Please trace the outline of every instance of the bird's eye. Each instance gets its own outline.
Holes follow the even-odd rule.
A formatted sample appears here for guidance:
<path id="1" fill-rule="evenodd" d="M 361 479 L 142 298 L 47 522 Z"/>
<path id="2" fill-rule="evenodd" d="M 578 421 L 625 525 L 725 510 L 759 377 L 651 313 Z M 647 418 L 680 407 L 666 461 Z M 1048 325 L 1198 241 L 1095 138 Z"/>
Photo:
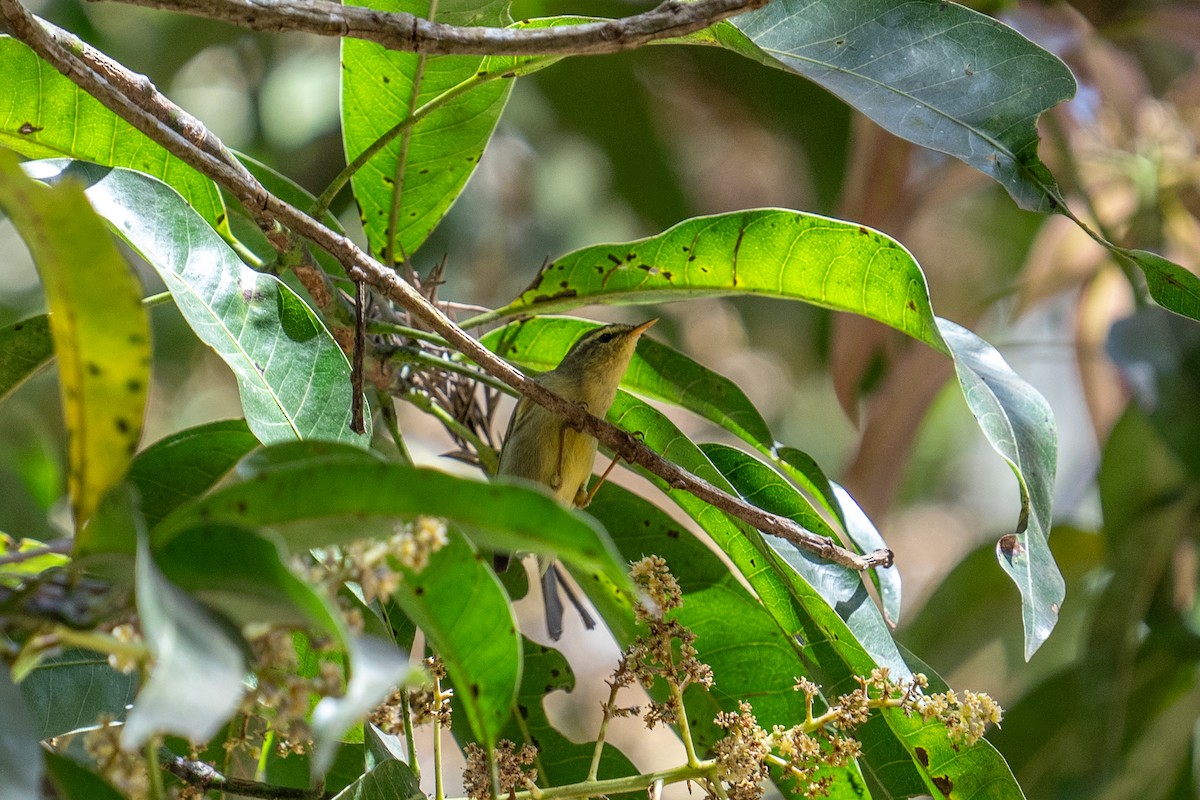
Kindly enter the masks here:
<path id="1" fill-rule="evenodd" d="M 606 343 L 611 342 L 615 335 L 611 332 L 607 332 L 602 334 L 598 338 L 599 343 Z"/>

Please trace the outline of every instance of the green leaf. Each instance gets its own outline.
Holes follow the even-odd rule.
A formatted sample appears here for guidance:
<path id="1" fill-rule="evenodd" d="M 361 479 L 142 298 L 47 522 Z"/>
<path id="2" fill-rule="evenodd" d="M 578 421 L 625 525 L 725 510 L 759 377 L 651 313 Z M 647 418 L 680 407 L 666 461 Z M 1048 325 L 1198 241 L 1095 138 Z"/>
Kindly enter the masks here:
<path id="1" fill-rule="evenodd" d="M 1065 583 L 1048 547 L 1057 453 L 1057 435 L 1052 413 L 1046 400 L 1016 375 L 992 346 L 964 328 L 945 320 L 939 320 L 940 330 L 955 354 L 955 366 L 966 402 L 993 448 L 1008 462 L 1018 481 L 1023 512 L 1015 532 L 1002 537 L 997 544 L 997 558 L 1020 590 L 1025 631 L 1025 655 L 1028 660 L 1054 629 L 1065 593 Z"/>
<path id="2" fill-rule="evenodd" d="M 1145 274 L 1148 290 L 1152 298 L 1164 308 L 1195 320 L 1200 320 L 1200 277 L 1188 270 L 1150 251 L 1114 248 L 1116 253 L 1129 257 Z"/>
<path id="3" fill-rule="evenodd" d="M 840 514 L 844 522 L 847 535 L 862 553 L 887 548 L 887 544 L 873 524 L 847 491 L 841 485 L 833 484 L 832 491 L 836 497 Z M 898 568 L 894 565 L 890 567 L 873 569 L 871 573 L 883 602 L 883 613 L 889 626 L 894 627 L 900 621 L 901 599 L 901 576 Z"/>
<path id="4" fill-rule="evenodd" d="M 253 622 L 313 629 L 330 637 L 344 649 L 346 645 L 347 633 L 341 620 L 329 603 L 290 570 L 284 562 L 277 543 L 242 527 L 212 523 L 184 531 L 155 552 L 156 561 L 166 579 L 241 627 Z"/>
<path id="5" fill-rule="evenodd" d="M 19 321 L 0 330 L 0 403 L 6 399 L 27 380 L 49 364 L 53 357 L 53 344 L 48 315 L 42 314 Z"/>
<path id="6" fill-rule="evenodd" d="M 762 209 L 689 219 L 656 236 L 628 243 L 590 246 L 548 262 L 531 285 L 517 299 L 497 311 L 475 318 L 471 323 L 521 314 L 544 314 L 596 303 L 621 304 L 653 303 L 707 296 L 758 294 L 803 301 L 828 308 L 858 313 L 896 328 L 941 351 L 948 352 L 937 330 L 923 274 L 911 254 L 892 238 L 858 224 L 788 210 Z"/>
<path id="7" fill-rule="evenodd" d="M 878 609 L 863 585 L 863 577 L 845 567 L 822 561 L 789 543 L 768 536 L 765 541 L 808 585 L 817 589 L 826 602 L 833 607 L 871 654 L 875 662 L 890 667 L 898 678 L 908 676 L 908 670 Z M 805 498 L 776 472 L 742 451 L 723 445 L 707 444 L 701 446 L 702 452 L 726 478 L 743 498 L 769 512 L 791 519 L 810 531 L 837 541 L 837 536 Z"/>
<path id="8" fill-rule="evenodd" d="M 368 722 L 364 727 L 364 736 L 366 748 L 366 766 L 368 770 L 372 770 L 381 763 L 388 760 L 398 760 L 407 762 L 409 757 L 405 741 L 398 736 L 384 732 L 373 723 Z"/>
<path id="9" fill-rule="evenodd" d="M 44 754 L 47 777 L 54 786 L 62 800 L 124 800 L 123 796 L 106 781 L 90 770 L 69 758 L 51 750 L 45 750 Z"/>
<path id="10" fill-rule="evenodd" d="M 633 591 L 624 567 L 603 530 L 588 515 L 564 508 L 545 492 L 531 486 L 479 482 L 434 470 L 378 461 L 374 457 L 345 450 L 323 459 L 304 459 L 277 464 L 244 482 L 226 486 L 168 516 L 153 532 L 156 547 L 160 547 L 189 526 L 221 523 L 251 527 L 268 526 L 279 532 L 293 550 L 346 542 L 374 535 L 391 535 L 396 519 L 427 515 L 442 517 L 469 526 L 478 545 L 494 549 L 558 554 L 561 559 L 604 572 L 617 584 Z M 267 448 L 256 458 L 266 458 L 278 448 Z"/>
<path id="11" fill-rule="evenodd" d="M 408 766 L 401 761 L 389 760 L 381 763 L 335 796 L 333 800 L 424 800 L 425 796 L 420 789 L 419 783 Z"/>
<path id="12" fill-rule="evenodd" d="M 129 480 L 138 490 L 142 511 L 148 526 L 152 527 L 176 508 L 200 496 L 227 474 L 239 460 L 258 445 L 258 441 L 243 420 L 226 420 L 208 423 L 177 432 L 154 443 L 135 457 L 129 471 Z"/>
<path id="13" fill-rule="evenodd" d="M 442 659 L 457 696 L 463 703 L 474 737 L 486 748 L 493 746 L 510 715 L 521 677 L 521 646 L 513 609 L 495 574 L 463 536 L 452 528 L 448 531 L 449 543 L 431 556 L 429 565 L 417 573 L 404 567 L 404 578 L 393 594 L 393 600 L 425 634 L 432 648 Z"/>
<path id="14" fill-rule="evenodd" d="M 340 739 L 347 730 L 362 720 L 367 713 L 381 703 L 394 688 L 407 687 L 422 677 L 424 672 L 410 666 L 406 655 L 389 642 L 371 637 L 357 637 L 351 639 L 348 654 L 351 671 L 345 694 L 341 697 L 325 697 L 313 708 L 312 721 L 316 750 L 311 764 L 313 777 L 323 776 L 333 763 Z"/>
<path id="15" fill-rule="evenodd" d="M 176 189 L 202 219 L 226 238 L 232 238 L 221 196 L 213 182 L 153 142 L 15 39 L 0 36 L 0 84 L 11 88 L 0 97 L 0 147 L 7 147 L 30 159 L 72 157 L 108 166 L 125 167 L 154 176 Z"/>
<path id="16" fill-rule="evenodd" d="M 122 731 L 122 747 L 132 750 L 140 748 L 151 736 L 161 733 L 174 733 L 196 742 L 207 741 L 234 714 L 242 695 L 245 666 L 240 643 L 198 603 L 165 579 L 153 562 L 147 538 L 139 536 L 135 579 L 137 608 L 145 640 L 154 657 L 154 667 L 139 693 Z"/>
<path id="17" fill-rule="evenodd" d="M 41 797 L 42 763 L 41 750 L 36 733 L 36 724 L 22 694 L 13 683 L 8 668 L 4 667 L 0 672 L 0 706 L 5 722 L 0 727 L 0 796 L 14 800 L 37 800 Z"/>
<path id="18" fill-rule="evenodd" d="M 481 56 L 436 56 L 388 50 L 372 42 L 346 38 L 342 44 L 342 104 L 343 138 L 348 161 L 352 161 L 401 121 L 412 117 L 415 121 L 366 163 L 353 178 L 353 188 L 372 253 L 397 263 L 417 250 L 450 207 L 478 163 L 511 90 L 512 82 L 477 77 L 487 67 Z M 403 11 L 439 23 L 502 27 L 511 21 L 505 0 L 372 0 L 361 5 L 383 11 Z"/>
<path id="19" fill-rule="evenodd" d="M 38 723 L 37 736 L 39 740 L 55 737 L 93 725 L 102 713 L 118 721 L 124 719 L 126 706 L 132 701 L 138 685 L 136 674 L 122 674 L 110 666 L 106 655 L 73 649 L 47 656 L 21 681 L 20 688 Z"/>
<path id="20" fill-rule="evenodd" d="M 0 204 L 30 249 L 42 280 L 51 314 L 49 323 L 59 363 L 60 388 L 68 433 L 69 489 L 77 528 L 97 509 L 102 496 L 122 479 L 140 438 L 149 376 L 150 347 L 148 318 L 141 304 L 141 287 L 78 185 L 70 184 L 48 189 L 25 176 L 14 155 L 0 150 Z"/>
<path id="21" fill-rule="evenodd" d="M 765 64 L 804 76 L 823 87 L 894 134 L 922 146 L 954 156 L 998 181 L 1022 208 L 1044 212 L 1056 209 L 1058 191 L 1052 176 L 1038 158 L 1036 120 L 1042 112 L 1074 96 L 1076 85 L 1070 70 L 1060 60 L 999 21 L 962 6 L 937 0 L 829 0 L 816 4 L 795 0 L 777 0 L 758 10 L 721 23 L 700 34 L 697 40 L 722 46 Z"/>
<path id="22" fill-rule="evenodd" d="M 102 168 L 80 162 L 40 162 L 32 167 L 40 178 L 57 182 L 71 177 L 86 184 L 88 199 L 123 239 L 158 271 L 182 314 L 199 338 L 215 350 L 236 376 L 249 429 L 264 443 L 303 439 L 324 439 L 365 445 L 370 439 L 350 431 L 350 364 L 322 323 L 294 292 L 275 277 L 248 269 L 171 188 L 151 177 L 126 170 Z"/>

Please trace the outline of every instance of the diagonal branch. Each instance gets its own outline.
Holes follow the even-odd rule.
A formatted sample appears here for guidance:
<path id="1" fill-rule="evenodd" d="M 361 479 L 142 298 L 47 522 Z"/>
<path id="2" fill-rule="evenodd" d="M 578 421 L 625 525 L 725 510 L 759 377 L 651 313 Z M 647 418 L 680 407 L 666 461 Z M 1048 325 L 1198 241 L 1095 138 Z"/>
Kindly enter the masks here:
<path id="1" fill-rule="evenodd" d="M 282 224 L 336 257 L 352 280 L 369 282 L 493 376 L 595 438 L 629 463 L 638 465 L 661 478 L 673 489 L 684 490 L 763 532 L 780 537 L 823 559 L 858 571 L 892 564 L 892 554 L 888 549 L 860 555 L 837 545 L 831 538 L 816 535 L 787 518 L 771 514 L 668 461 L 623 430 L 596 417 L 525 376 L 465 332 L 394 271 L 383 266 L 348 239 L 270 193 L 241 168 L 224 160 L 224 147 L 201 147 L 195 141 L 218 142 L 195 120 L 158 93 L 144 78 L 133 75 L 72 35 L 42 23 L 15 0 L 0 0 L 0 15 L 14 35 L 79 86 L 173 154 L 230 191 L 266 230 Z M 125 85 L 141 87 L 136 96 L 126 96 L 119 87 Z"/>
<path id="2" fill-rule="evenodd" d="M 324 0 L 119 0 L 129 4 L 185 13 L 265 32 L 295 31 L 327 36 L 349 37 L 372 41 L 392 50 L 432 54 L 532 55 L 589 55 L 613 53 L 633 49 L 655 40 L 684 35 L 703 29 L 723 19 L 766 5 L 767 0 L 667 0 L 653 10 L 625 18 L 538 29 L 512 29 L 456 26 L 433 22 L 402 12 L 384 12 L 352 5 L 342 5 Z"/>

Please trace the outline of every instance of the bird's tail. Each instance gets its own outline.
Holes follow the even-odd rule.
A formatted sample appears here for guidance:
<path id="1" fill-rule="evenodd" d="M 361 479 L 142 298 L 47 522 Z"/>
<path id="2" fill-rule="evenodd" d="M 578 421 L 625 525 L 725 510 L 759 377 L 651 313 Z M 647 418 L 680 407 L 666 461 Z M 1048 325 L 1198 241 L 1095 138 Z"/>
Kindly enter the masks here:
<path id="1" fill-rule="evenodd" d="M 541 570 L 541 581 L 548 636 L 557 641 L 562 637 L 564 609 L 559 592 L 560 587 L 581 617 L 587 629 L 592 630 L 595 626 L 595 621 L 573 589 L 566 581 L 556 564 L 545 562 L 539 559 Z"/>

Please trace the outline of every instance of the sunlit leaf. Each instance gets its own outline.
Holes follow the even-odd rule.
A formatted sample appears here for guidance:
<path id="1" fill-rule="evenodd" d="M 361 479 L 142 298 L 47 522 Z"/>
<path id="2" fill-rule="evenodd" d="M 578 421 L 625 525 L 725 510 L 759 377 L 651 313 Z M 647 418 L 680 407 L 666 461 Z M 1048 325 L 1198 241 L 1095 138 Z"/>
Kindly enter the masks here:
<path id="1" fill-rule="evenodd" d="M 687 220 L 658 235 L 629 243 L 590 246 L 549 261 L 529 288 L 512 302 L 493 313 L 482 315 L 475 321 L 521 314 L 544 314 L 595 303 L 628 304 L 654 303 L 708 296 L 759 294 L 803 301 L 828 308 L 859 313 L 896 328 L 946 353 L 934 320 L 924 276 L 909 252 L 895 240 L 858 224 L 782 209 L 761 209 Z"/>
<path id="2" fill-rule="evenodd" d="M 157 177 L 176 189 L 205 221 L 223 236 L 231 236 L 222 199 L 214 183 L 149 139 L 129 123 L 119 117 L 16 39 L 0 36 L 0 85 L 10 87 L 0 97 L 0 145 L 31 159 L 70 157 L 109 166 L 125 167 Z"/>
<path id="3" fill-rule="evenodd" d="M 235 374 L 249 427 L 263 443 L 314 438 L 365 444 L 370 438 L 350 431 L 350 364 L 323 324 L 295 293 L 275 277 L 249 269 L 170 187 L 151 177 L 127 170 L 102 168 L 80 162 L 55 161 L 30 165 L 40 179 L 58 182 L 72 177 L 87 186 L 88 199 L 121 237 L 159 272 L 182 314 L 199 338 L 215 350 Z"/>
<path id="4" fill-rule="evenodd" d="M 511 80 L 480 81 L 471 91 L 460 92 L 430 113 L 424 114 L 365 164 L 352 179 L 353 188 L 372 254 L 398 262 L 416 251 L 450 207 L 478 163 L 512 88 Z M 395 126 L 447 92 L 454 90 L 486 70 L 482 56 L 438 56 L 389 50 L 372 42 L 349 38 L 342 41 L 342 129 L 347 159 L 352 161 Z M 360 4 L 382 11 L 408 12 L 431 21 L 460 25 L 502 26 L 511 21 L 504 0 L 374 0 Z"/>
<path id="5" fill-rule="evenodd" d="M 832 489 L 845 523 L 846 534 L 861 552 L 869 552 L 880 549 L 886 549 L 887 545 L 878 530 L 846 490 L 838 484 L 833 484 Z M 900 622 L 901 597 L 902 593 L 900 571 L 896 565 L 871 570 L 883 603 L 883 611 L 888 624 L 893 627 Z"/>
<path id="6" fill-rule="evenodd" d="M 0 150 L 0 204 L 28 246 L 42 280 L 51 314 L 49 323 L 59 364 L 59 380 L 68 435 L 69 487 L 76 526 L 80 526 L 96 510 L 102 496 L 122 479 L 140 438 L 149 376 L 150 347 L 148 318 L 141 304 L 142 288 L 78 184 L 47 188 L 26 177 L 13 154 Z"/>

